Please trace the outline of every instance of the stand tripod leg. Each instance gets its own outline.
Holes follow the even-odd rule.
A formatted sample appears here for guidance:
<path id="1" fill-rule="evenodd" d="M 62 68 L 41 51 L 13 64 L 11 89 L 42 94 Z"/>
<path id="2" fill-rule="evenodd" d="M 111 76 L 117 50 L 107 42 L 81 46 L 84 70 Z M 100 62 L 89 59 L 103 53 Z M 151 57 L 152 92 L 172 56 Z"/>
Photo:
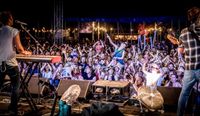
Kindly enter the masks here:
<path id="1" fill-rule="evenodd" d="M 37 93 L 38 97 L 37 100 L 37 105 L 38 103 L 41 104 L 41 96 L 39 95 L 43 95 L 41 93 L 41 88 L 44 88 L 40 85 L 42 85 L 40 82 L 40 78 L 39 80 L 40 77 L 38 75 L 38 85 L 37 83 L 38 89 L 38 95 Z"/>
<path id="2" fill-rule="evenodd" d="M 51 112 L 51 115 L 49 116 L 53 116 L 55 111 L 56 101 L 57 103 L 57 96 L 58 98 L 57 93 L 56 91 L 54 94 L 54 100 Z"/>
<path id="3" fill-rule="evenodd" d="M 38 110 L 36 105 L 34 101 L 33 102 L 33 98 L 32 98 L 26 85 L 22 85 L 22 90 L 23 92 L 21 93 L 24 93 L 25 97 L 26 98 L 28 103 L 33 111 L 37 111 Z"/>
<path id="4" fill-rule="evenodd" d="M 29 91 L 28 88 L 28 84 L 30 80 L 31 76 L 32 78 L 33 72 L 31 72 L 30 71 L 34 63 L 30 63 L 32 64 L 29 66 L 28 72 L 25 74 L 24 79 L 20 74 L 21 79 L 21 83 L 20 87 L 22 90 L 22 92 L 19 96 L 18 100 L 20 100 L 20 98 L 22 95 L 23 93 L 25 95 L 25 99 L 26 98 L 28 103 L 33 111 L 37 111 L 38 110 L 36 105 L 34 101 L 33 100 L 32 96 L 31 96 Z M 30 72 L 30 76 L 28 73 Z M 37 67 L 37 64 L 36 65 Z M 35 71 L 35 68 L 34 69 Z"/>

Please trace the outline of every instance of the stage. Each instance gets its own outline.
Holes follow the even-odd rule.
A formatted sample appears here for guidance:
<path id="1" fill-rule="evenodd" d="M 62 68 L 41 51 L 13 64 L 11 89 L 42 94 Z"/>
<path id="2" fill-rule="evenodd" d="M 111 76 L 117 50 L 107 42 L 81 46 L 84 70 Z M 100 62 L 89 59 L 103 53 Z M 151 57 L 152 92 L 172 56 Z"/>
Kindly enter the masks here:
<path id="1" fill-rule="evenodd" d="M 151 111 L 146 107 L 139 102 L 136 98 L 130 98 L 127 93 L 128 89 L 127 90 L 128 84 L 126 83 L 105 81 L 103 87 L 101 82 L 99 86 L 99 81 L 92 85 L 86 81 L 78 81 L 66 80 L 61 82 L 56 90 L 51 91 L 48 87 L 31 88 L 37 86 L 37 82 L 33 81 L 29 82 L 29 91 L 31 96 L 27 97 L 24 96 L 27 94 L 22 94 L 18 103 L 18 115 L 25 116 L 54 116 L 58 115 L 59 111 L 59 101 L 61 97 L 64 92 L 70 85 L 77 84 L 82 88 L 82 92 L 79 96 L 75 103 L 71 106 L 71 115 L 73 116 L 81 115 L 87 109 L 94 109 L 97 111 L 102 111 L 103 105 L 109 105 L 114 104 L 117 106 L 117 110 L 126 116 L 138 116 L 142 115 L 147 116 L 145 115 L 154 116 L 176 116 L 176 112 L 179 94 L 180 94 L 181 88 L 167 87 L 157 87 L 158 91 L 162 94 L 164 101 L 162 108 L 155 111 Z M 4 87 L 5 91 L 0 91 L 0 115 L 7 115 L 8 110 L 8 106 L 10 102 L 10 93 Z M 189 99 L 188 105 L 186 113 L 189 116 L 193 114 L 195 101 L 195 92 L 193 91 Z M 111 92 L 114 88 L 114 90 L 119 89 L 121 92 L 118 94 L 105 94 Z M 102 90 L 102 93 L 98 93 L 97 88 L 101 88 L 99 89 Z M 55 99 L 55 94 L 56 92 L 58 97 Z M 97 104 L 98 108 L 93 106 Z M 39 88 L 43 91 L 38 91 Z M 30 101 L 30 97 L 33 99 Z"/>
<path id="2" fill-rule="evenodd" d="M 18 115 L 25 116 L 50 116 L 54 100 L 51 98 L 39 98 L 36 96 L 32 98 L 34 99 L 34 100 L 38 109 L 38 111 L 32 111 L 28 103 L 25 98 L 22 97 L 19 102 L 18 105 L 19 110 Z M 119 106 L 119 110 L 126 116 L 137 116 L 141 115 L 158 116 L 176 116 L 176 106 L 164 106 L 164 110 L 165 112 L 163 114 L 159 112 L 148 112 L 144 111 L 143 113 L 141 112 L 140 111 L 140 107 L 136 104 L 132 103 L 135 101 L 130 101 L 130 100 L 123 106 Z M 81 115 L 83 109 L 87 107 L 90 107 L 92 103 L 91 104 L 88 100 L 84 100 L 74 104 L 72 107 L 71 115 L 73 116 L 77 116 Z M 7 111 L 8 105 L 10 101 L 9 96 L 1 95 L 0 98 L 0 115 L 7 115 Z M 54 116 L 58 115 L 59 110 L 58 103 L 59 99 L 57 99 L 54 115 Z M 186 115 L 187 116 L 188 114 L 188 116 L 192 115 L 192 111 L 188 111 Z"/>
<path id="3" fill-rule="evenodd" d="M 37 88 L 37 82 L 32 80 L 29 84 L 29 91 L 31 95 L 29 98 L 25 97 L 27 94 L 22 94 L 18 103 L 18 115 L 25 116 L 54 116 L 58 115 L 59 111 L 59 101 L 62 95 L 67 88 L 71 85 L 75 84 L 80 85 L 82 91 L 76 101 L 72 106 L 71 111 L 71 115 L 81 115 L 87 108 L 91 108 L 95 104 L 100 104 L 100 109 L 102 104 L 110 105 L 111 104 L 115 104 L 120 112 L 126 116 L 136 116 L 140 115 L 159 116 L 176 116 L 176 112 L 178 100 L 181 88 L 168 87 L 157 87 L 158 91 L 163 95 L 164 103 L 161 109 L 154 111 L 150 111 L 144 106 L 140 107 L 141 105 L 139 101 L 135 98 L 131 98 L 127 93 L 128 89 L 127 90 L 128 84 L 126 83 L 105 81 L 99 85 L 99 81 L 93 84 L 92 88 L 90 83 L 86 81 L 75 81 L 69 80 L 61 81 L 57 89 L 52 91 L 48 86 Z M 8 106 L 10 102 L 10 92 L 9 94 L 10 89 L 5 86 L 4 91 L 0 91 L 0 115 L 7 115 L 8 110 Z M 195 104 L 195 100 L 196 96 L 193 90 L 188 103 L 186 114 L 189 116 L 193 114 Z M 121 91 L 119 94 L 113 94 L 112 91 L 117 89 Z M 99 89 L 102 90 L 102 93 L 98 93 L 97 88 L 101 88 Z M 57 97 L 55 101 L 55 98 L 55 93 L 57 93 Z M 30 101 L 30 97 L 34 99 Z M 42 89 L 39 92 L 38 89 Z M 98 107 L 96 110 L 99 111 Z M 110 92 L 110 94 L 105 94 Z M 35 104 L 35 106 L 31 104 Z"/>

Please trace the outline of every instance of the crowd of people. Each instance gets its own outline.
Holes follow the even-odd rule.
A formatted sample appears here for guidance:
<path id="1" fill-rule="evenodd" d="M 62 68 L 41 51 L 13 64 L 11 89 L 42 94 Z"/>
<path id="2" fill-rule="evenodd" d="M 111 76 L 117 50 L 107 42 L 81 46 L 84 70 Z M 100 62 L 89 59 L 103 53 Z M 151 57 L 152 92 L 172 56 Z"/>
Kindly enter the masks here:
<path id="1" fill-rule="evenodd" d="M 114 41 L 107 33 L 105 38 L 101 40 L 97 40 L 94 42 L 86 43 L 82 45 L 78 44 L 74 46 L 67 44 L 60 45 L 54 44 L 52 46 L 46 42 L 39 46 L 30 46 L 26 49 L 30 51 L 34 54 L 47 55 L 58 55 L 62 57 L 62 62 L 58 63 L 40 63 L 34 73 L 34 76 L 38 76 L 43 78 L 47 78 L 53 86 L 57 87 L 61 79 L 82 80 L 88 80 L 92 82 L 99 80 L 125 81 L 131 82 L 131 88 L 136 89 L 150 82 L 145 78 L 152 78 L 154 83 L 158 86 L 175 87 L 181 87 L 184 69 L 184 60 L 183 56 L 178 54 L 176 45 L 171 43 L 171 48 L 169 53 L 169 47 L 165 44 L 168 39 L 164 37 L 162 41 L 158 40 L 154 40 L 154 46 L 152 46 L 150 42 L 147 41 L 145 47 L 140 47 L 145 44 L 141 43 L 136 44 L 122 41 Z M 27 72 L 27 66 L 26 62 L 19 62 L 19 67 L 24 70 L 21 72 Z M 153 72 L 157 72 L 160 74 L 155 78 L 156 74 Z"/>

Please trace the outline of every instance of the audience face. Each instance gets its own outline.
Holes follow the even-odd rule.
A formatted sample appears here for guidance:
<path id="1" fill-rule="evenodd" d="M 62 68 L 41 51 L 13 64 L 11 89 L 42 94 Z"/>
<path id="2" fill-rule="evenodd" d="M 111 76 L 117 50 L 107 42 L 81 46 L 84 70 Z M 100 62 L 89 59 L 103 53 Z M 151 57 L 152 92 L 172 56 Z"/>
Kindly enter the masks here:
<path id="1" fill-rule="evenodd" d="M 69 56 L 67 59 L 67 62 L 71 62 L 72 60 L 71 56 L 70 58 Z"/>
<path id="2" fill-rule="evenodd" d="M 105 60 L 101 60 L 100 63 L 102 65 L 106 64 L 105 63 Z"/>
<path id="3" fill-rule="evenodd" d="M 75 67 L 73 71 L 75 75 L 76 74 L 79 74 L 80 72 L 79 68 L 77 67 Z"/>
<path id="4" fill-rule="evenodd" d="M 60 56 L 61 55 L 60 52 L 56 52 L 56 55 Z"/>
<path id="5" fill-rule="evenodd" d="M 85 71 L 87 74 L 91 73 L 91 69 L 88 65 L 85 69 Z"/>
<path id="6" fill-rule="evenodd" d="M 50 55 L 50 52 L 46 52 L 45 55 Z"/>
<path id="7" fill-rule="evenodd" d="M 138 86 L 143 84 L 143 80 L 142 77 L 139 76 L 139 74 L 136 74 L 135 77 L 135 85 Z"/>
<path id="8" fill-rule="evenodd" d="M 53 51 L 51 51 L 50 54 L 53 55 L 56 53 Z"/>
<path id="9" fill-rule="evenodd" d="M 86 62 L 86 58 L 84 57 L 82 57 L 81 60 L 82 63 L 85 63 Z"/>
<path id="10" fill-rule="evenodd" d="M 116 66 L 114 69 L 115 69 L 115 72 L 119 72 L 120 70 L 120 68 Z"/>
<path id="11" fill-rule="evenodd" d="M 156 73 L 160 70 L 159 69 L 158 67 L 152 67 L 152 73 Z"/>
<path id="12" fill-rule="evenodd" d="M 73 61 L 74 63 L 78 63 L 78 57 L 73 57 Z"/>
<path id="13" fill-rule="evenodd" d="M 109 72 L 108 70 L 109 75 L 112 75 L 114 71 L 113 71 L 112 67 L 110 70 L 109 68 Z"/>
<path id="14" fill-rule="evenodd" d="M 177 80 L 177 76 L 173 74 L 173 75 L 170 76 L 170 78 L 171 82 L 175 83 Z"/>
<path id="15" fill-rule="evenodd" d="M 99 63 L 98 59 L 94 59 L 94 64 L 98 64 Z"/>
<path id="16" fill-rule="evenodd" d="M 123 49 L 127 46 L 126 45 L 125 43 L 121 43 L 119 49 Z"/>
<path id="17" fill-rule="evenodd" d="M 171 72 L 172 71 L 174 70 L 174 66 L 171 62 L 168 66 L 168 68 Z"/>

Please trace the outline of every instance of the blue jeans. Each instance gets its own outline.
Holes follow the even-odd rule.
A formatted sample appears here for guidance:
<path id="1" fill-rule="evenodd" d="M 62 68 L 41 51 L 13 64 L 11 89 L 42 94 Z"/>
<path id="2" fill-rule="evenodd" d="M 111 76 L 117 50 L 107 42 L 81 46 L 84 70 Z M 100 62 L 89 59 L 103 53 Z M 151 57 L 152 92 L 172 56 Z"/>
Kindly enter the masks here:
<path id="1" fill-rule="evenodd" d="M 183 81 L 183 85 L 179 98 L 177 112 L 177 116 L 183 116 L 186 108 L 187 107 L 187 103 L 193 87 L 196 82 L 199 81 L 200 77 L 200 69 L 196 69 L 198 70 L 185 70 L 184 75 Z"/>
<path id="2" fill-rule="evenodd" d="M 17 107 L 19 94 L 20 82 L 20 73 L 18 67 L 19 66 L 13 66 L 5 65 L 6 69 L 7 70 L 1 71 L 0 69 L 0 87 L 2 87 L 2 84 L 3 86 L 5 76 L 8 75 L 10 78 L 12 90 L 11 91 L 11 103 L 9 109 L 10 110 L 16 113 L 17 113 Z"/>
<path id="3" fill-rule="evenodd" d="M 65 103 L 64 101 L 60 100 L 59 103 L 59 116 L 71 116 L 71 106 Z"/>

